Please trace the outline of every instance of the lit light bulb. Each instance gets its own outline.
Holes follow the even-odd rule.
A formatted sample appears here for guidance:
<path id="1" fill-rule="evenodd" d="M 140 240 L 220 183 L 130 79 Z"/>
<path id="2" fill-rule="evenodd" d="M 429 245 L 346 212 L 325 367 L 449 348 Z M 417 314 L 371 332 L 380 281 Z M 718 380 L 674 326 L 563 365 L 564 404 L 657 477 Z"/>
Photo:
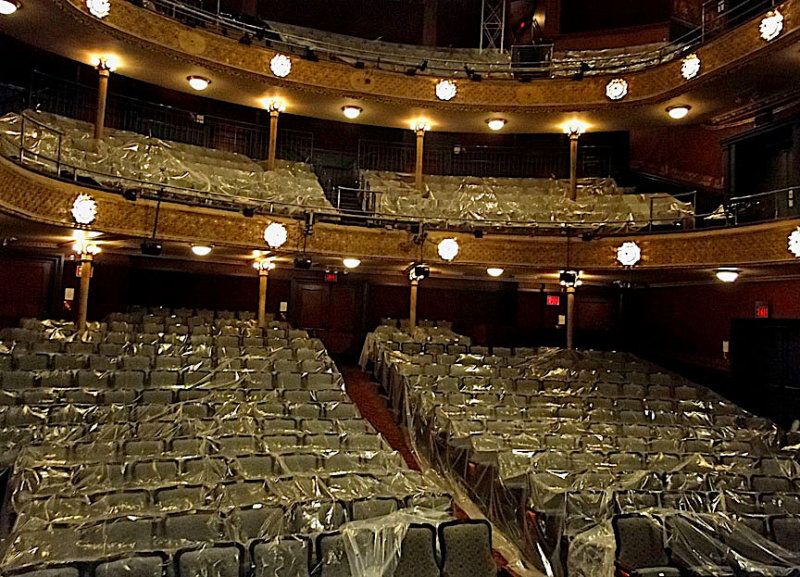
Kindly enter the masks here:
<path id="1" fill-rule="evenodd" d="M 666 110 L 668 114 L 671 118 L 679 120 L 685 118 L 689 113 L 691 107 L 687 105 L 678 105 L 669 107 Z"/>
<path id="2" fill-rule="evenodd" d="M 494 131 L 498 131 L 502 129 L 506 125 L 507 121 L 502 118 L 491 118 L 486 121 L 488 126 L 490 130 Z"/>
<path id="3" fill-rule="evenodd" d="M 351 105 L 346 106 L 342 107 L 342 111 L 345 117 L 352 120 L 359 117 L 363 110 L 362 108 L 357 106 Z"/>
<path id="4" fill-rule="evenodd" d="M 210 254 L 212 250 L 212 246 L 202 245 L 194 245 L 190 248 L 194 254 L 198 256 L 206 256 Z"/>
<path id="5" fill-rule="evenodd" d="M 343 258 L 343 263 L 346 268 L 350 269 L 354 269 L 358 267 L 361 263 L 360 259 L 349 257 L 347 258 Z"/>
<path id="6" fill-rule="evenodd" d="M 499 267 L 490 267 L 486 269 L 488 275 L 495 278 L 502 276 L 504 272 L 504 269 Z"/>
<path id="7" fill-rule="evenodd" d="M 187 79 L 189 84 L 194 90 L 201 91 L 205 90 L 211 84 L 211 80 L 200 76 L 188 76 Z"/>

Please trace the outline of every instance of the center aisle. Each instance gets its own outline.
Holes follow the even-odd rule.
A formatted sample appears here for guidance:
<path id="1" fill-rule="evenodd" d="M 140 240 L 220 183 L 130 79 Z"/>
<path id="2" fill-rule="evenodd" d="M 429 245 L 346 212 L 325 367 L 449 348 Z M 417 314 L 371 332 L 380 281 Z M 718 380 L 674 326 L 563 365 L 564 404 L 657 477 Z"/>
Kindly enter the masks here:
<path id="1" fill-rule="evenodd" d="M 383 436 L 393 449 L 400 453 L 410 468 L 414 470 L 421 470 L 413 453 L 407 443 L 406 436 L 397 423 L 385 399 L 380 396 L 377 384 L 356 366 L 340 366 L 340 371 L 345 381 L 346 392 L 356 405 L 362 417 L 369 421 L 376 430 Z"/>

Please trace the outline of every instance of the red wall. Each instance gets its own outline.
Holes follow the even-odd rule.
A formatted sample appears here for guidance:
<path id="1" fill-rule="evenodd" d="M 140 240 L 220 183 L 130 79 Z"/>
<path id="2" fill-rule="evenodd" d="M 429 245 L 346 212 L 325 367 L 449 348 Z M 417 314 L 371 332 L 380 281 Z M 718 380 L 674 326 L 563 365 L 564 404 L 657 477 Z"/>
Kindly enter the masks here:
<path id="1" fill-rule="evenodd" d="M 633 291 L 626 294 L 623 306 L 626 333 L 631 346 L 669 359 L 712 368 L 727 369 L 728 364 L 722 353 L 722 341 L 730 338 L 731 320 L 737 318 L 755 318 L 755 301 L 768 301 L 771 318 L 800 318 L 800 280 L 767 282 L 738 282 L 731 285 L 722 284 L 669 288 L 652 288 Z"/>

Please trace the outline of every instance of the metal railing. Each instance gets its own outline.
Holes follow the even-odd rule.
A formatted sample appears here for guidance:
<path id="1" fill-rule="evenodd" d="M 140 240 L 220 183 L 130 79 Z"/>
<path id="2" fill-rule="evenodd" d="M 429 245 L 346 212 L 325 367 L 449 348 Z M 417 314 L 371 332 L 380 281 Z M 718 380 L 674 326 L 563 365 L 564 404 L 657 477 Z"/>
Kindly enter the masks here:
<path id="1" fill-rule="evenodd" d="M 108 97 L 106 115 L 106 126 L 121 130 L 127 130 L 151 137 L 242 154 L 256 160 L 266 159 L 268 153 L 269 129 L 266 121 L 264 126 L 196 112 L 156 103 L 144 101 L 111 92 Z M 96 113 L 97 88 L 65 80 L 34 71 L 32 75 L 27 107 L 93 123 Z M 277 138 L 276 155 L 284 160 L 312 162 L 314 144 L 313 133 L 307 132 L 279 129 Z"/>
<path id="2" fill-rule="evenodd" d="M 160 182 L 155 182 L 114 175 L 63 162 L 63 133 L 23 113 L 18 137 L 1 136 L 10 146 L 0 146 L 3 151 L 16 150 L 16 155 L 4 153 L 6 157 L 24 168 L 86 187 L 142 198 L 237 212 L 246 211 L 252 214 L 277 214 L 340 224 L 434 230 L 467 231 L 482 231 L 524 235 L 541 234 L 607 236 L 626 234 L 684 231 L 695 228 L 726 227 L 798 216 L 797 197 L 800 187 L 796 187 L 732 198 L 710 213 L 658 218 L 654 212 L 654 203 L 659 195 L 650 195 L 650 212 L 648 220 L 566 221 L 521 221 L 506 219 L 453 218 L 381 213 L 376 190 L 346 189 L 351 196 L 357 196 L 362 204 L 360 210 L 313 207 L 191 189 Z M 40 132 L 50 134 L 56 141 L 54 157 L 39 151 Z M 696 191 L 670 197 L 696 206 Z M 36 134 L 29 135 L 29 126 L 34 126 Z M 757 209 L 748 212 L 744 207 Z"/>
<path id="3" fill-rule="evenodd" d="M 427 51 L 421 47 L 401 45 L 387 47 L 388 43 L 329 33 L 315 37 L 312 29 L 299 33 L 277 30 L 267 22 L 252 18 L 243 19 L 221 11 L 221 4 L 216 2 L 214 11 L 205 8 L 202 1 L 198 6 L 175 0 L 129 0 L 134 3 L 193 27 L 200 26 L 223 35 L 241 40 L 248 44 L 262 44 L 268 48 L 313 60 L 323 57 L 329 60 L 345 62 L 359 68 L 366 67 L 391 70 L 412 74 L 482 76 L 502 78 L 550 76 L 553 69 L 585 65 L 587 74 L 611 74 L 658 64 L 693 49 L 707 40 L 733 28 L 775 5 L 775 0 L 707 0 L 703 5 L 700 23 L 685 34 L 657 48 L 630 54 L 625 57 L 604 55 L 602 51 L 587 51 L 579 57 L 559 57 L 550 45 L 515 46 L 509 59 L 496 62 L 480 61 L 470 57 L 470 49 L 452 49 L 445 54 L 443 49 L 432 48 Z M 536 52 L 535 58 L 526 58 L 525 53 Z"/>

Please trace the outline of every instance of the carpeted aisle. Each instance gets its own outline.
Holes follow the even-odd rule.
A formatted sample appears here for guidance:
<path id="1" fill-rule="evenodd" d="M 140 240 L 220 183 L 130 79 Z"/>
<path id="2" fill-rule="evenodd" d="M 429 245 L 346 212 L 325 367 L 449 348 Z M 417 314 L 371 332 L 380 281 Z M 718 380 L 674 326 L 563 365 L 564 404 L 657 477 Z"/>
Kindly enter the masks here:
<path id="1" fill-rule="evenodd" d="M 395 421 L 393 415 L 388 407 L 384 398 L 380 396 L 377 384 L 372 382 L 370 377 L 355 366 L 343 366 L 340 370 L 345 380 L 347 392 L 357 406 L 362 416 L 370 422 L 378 432 L 382 434 L 392 447 L 400 453 L 412 469 L 419 470 L 419 467 L 402 430 Z"/>

